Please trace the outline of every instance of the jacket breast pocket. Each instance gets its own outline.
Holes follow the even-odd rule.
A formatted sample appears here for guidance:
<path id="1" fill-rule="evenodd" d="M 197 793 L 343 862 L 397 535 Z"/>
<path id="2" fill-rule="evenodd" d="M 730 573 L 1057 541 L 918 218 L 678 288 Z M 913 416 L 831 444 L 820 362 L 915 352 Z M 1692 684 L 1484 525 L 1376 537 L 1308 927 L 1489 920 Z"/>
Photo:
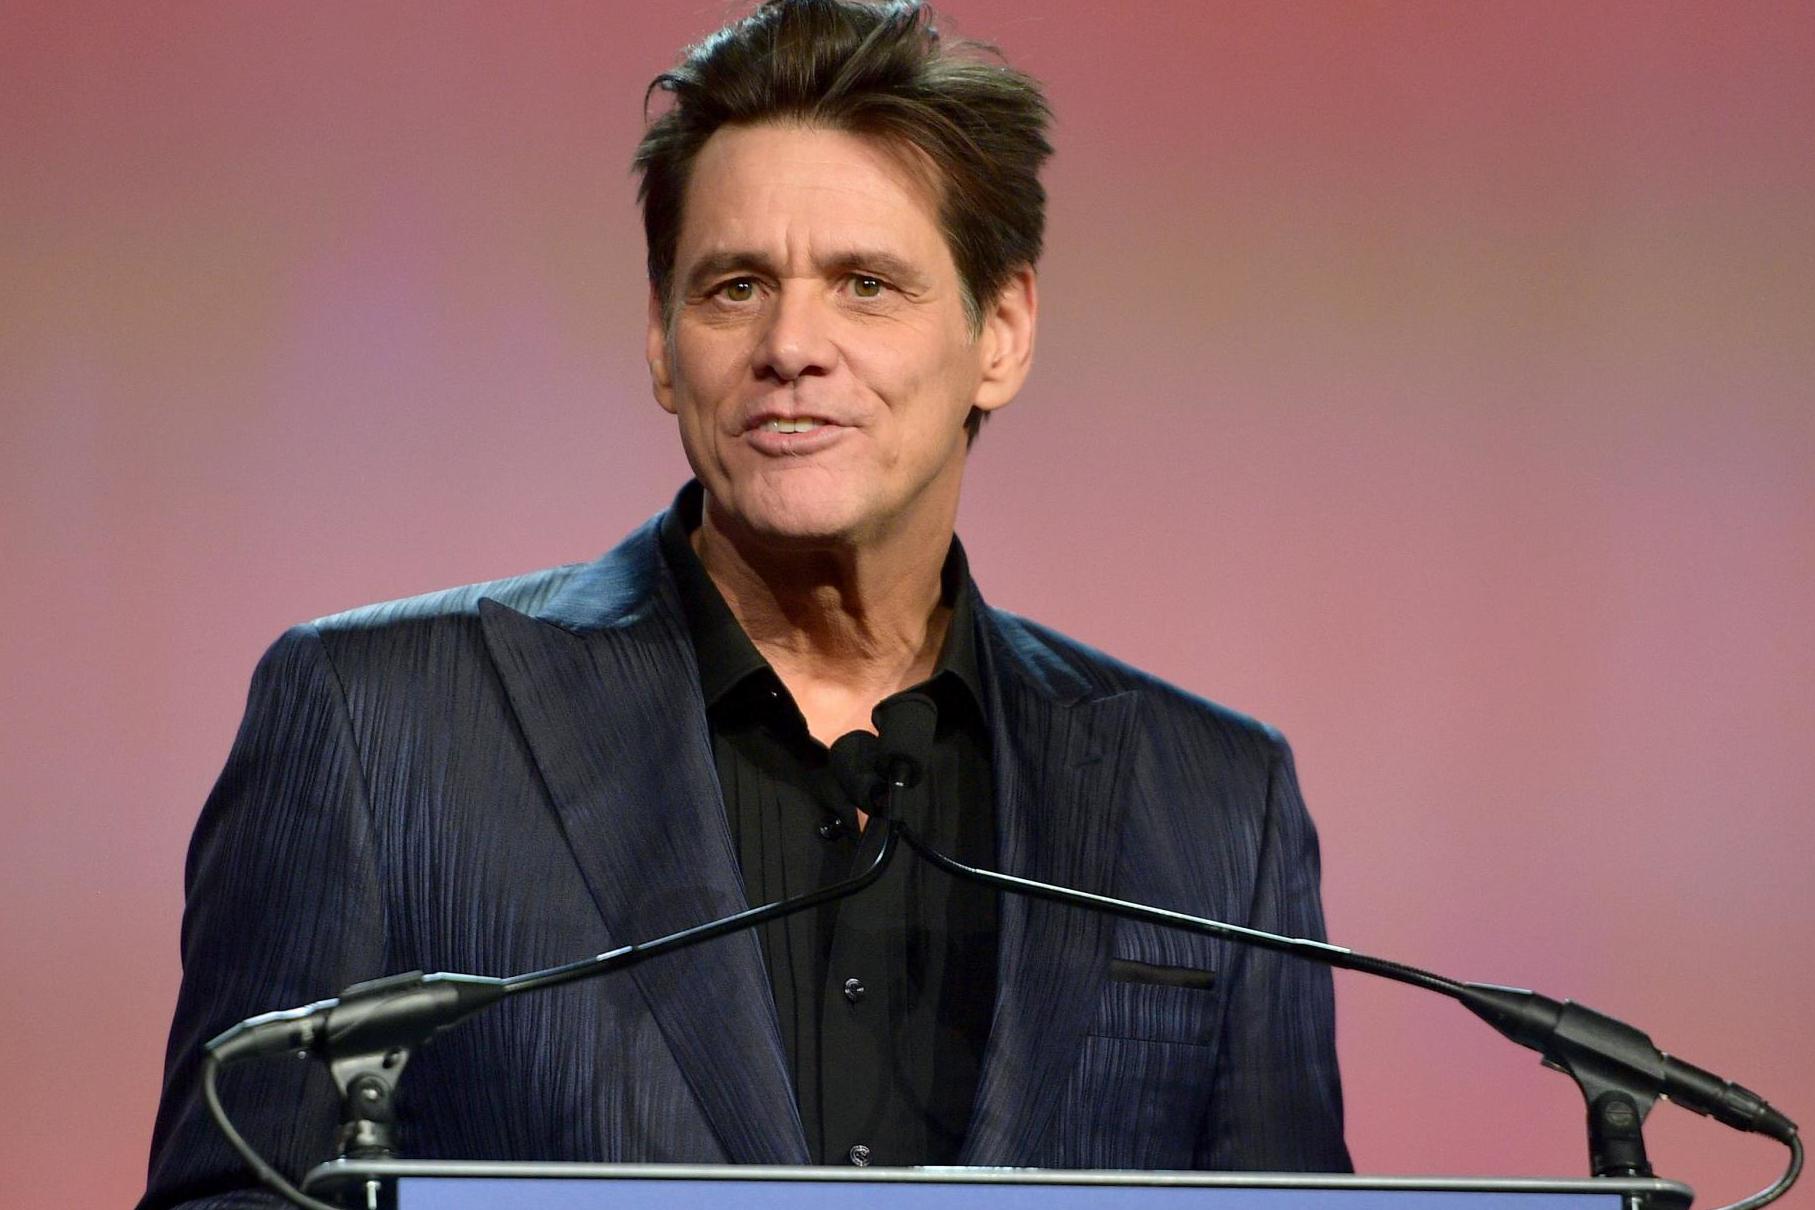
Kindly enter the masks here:
<path id="1" fill-rule="evenodd" d="M 1166 966 L 1125 959 L 1114 959 L 1087 1032 L 1092 1036 L 1209 1046 L 1214 1040 L 1219 996 L 1215 972 L 1205 968 Z"/>
<path id="2" fill-rule="evenodd" d="M 1056 1167 L 1186 1169 L 1194 1166 L 1202 1126 L 1208 1119 L 1216 1065 L 1221 991 L 1207 967 L 1167 967 L 1118 960 L 1103 983 L 1054 1130 L 1049 1154 L 1042 1154 L 1039 1162 Z"/>

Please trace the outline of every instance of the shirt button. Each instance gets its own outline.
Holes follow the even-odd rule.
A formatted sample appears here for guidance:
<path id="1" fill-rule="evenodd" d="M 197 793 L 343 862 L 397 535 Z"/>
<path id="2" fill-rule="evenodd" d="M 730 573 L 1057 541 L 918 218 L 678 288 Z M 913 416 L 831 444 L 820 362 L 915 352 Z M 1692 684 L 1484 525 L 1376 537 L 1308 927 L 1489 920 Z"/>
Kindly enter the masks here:
<path id="1" fill-rule="evenodd" d="M 843 994 L 848 1001 L 854 1004 L 862 1000 L 867 990 L 858 978 L 848 978 L 843 985 Z M 864 1148 L 866 1156 L 869 1149 Z"/>
<path id="2" fill-rule="evenodd" d="M 855 1166 L 861 1167 L 868 1166 L 870 1162 L 871 1150 L 867 1145 L 860 1143 L 854 1145 L 849 1149 L 848 1156 L 850 1163 Z"/>
<path id="3" fill-rule="evenodd" d="M 841 821 L 835 817 L 820 824 L 817 829 L 818 835 L 823 839 L 828 841 L 835 840 L 843 830 Z"/>

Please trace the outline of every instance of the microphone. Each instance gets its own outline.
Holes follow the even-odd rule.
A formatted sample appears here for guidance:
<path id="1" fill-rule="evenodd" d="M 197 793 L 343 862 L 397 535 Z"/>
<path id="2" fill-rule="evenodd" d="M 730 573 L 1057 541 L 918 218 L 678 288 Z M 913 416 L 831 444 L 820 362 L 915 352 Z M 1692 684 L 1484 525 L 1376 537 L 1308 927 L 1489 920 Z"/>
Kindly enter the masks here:
<path id="1" fill-rule="evenodd" d="M 871 816 L 879 814 L 882 803 L 884 784 L 880 771 L 878 735 L 857 729 L 838 738 L 829 749 L 830 766 L 844 796 L 833 805 L 834 814 L 845 829 L 854 835 L 860 830 L 858 815 L 860 810 Z"/>
<path id="2" fill-rule="evenodd" d="M 1572 1001 L 1558 1001 L 1526 989 L 1465 982 L 1454 998 L 1510 1040 L 1541 1053 L 1547 1065 L 1572 1075 L 1580 1082 L 1591 1079 L 1616 1086 L 1634 1087 L 1650 1097 L 1661 1095 L 1691 1112 L 1711 1117 L 1736 1130 L 1760 1133 L 1786 1144 L 1798 1134 L 1796 1124 L 1754 1092 L 1659 1050 L 1648 1036 L 1632 1026 Z"/>
<path id="3" fill-rule="evenodd" d="M 890 789 L 907 789 L 916 786 L 923 780 L 934 737 L 937 720 L 937 707 L 930 697 L 920 692 L 910 692 L 893 696 L 878 705 L 872 715 L 878 731 L 878 774 Z"/>
<path id="4" fill-rule="evenodd" d="M 877 732 L 855 730 L 840 737 L 829 747 L 829 764 L 846 798 L 833 809 L 840 822 L 853 833 L 859 831 L 858 810 L 872 817 L 892 815 L 894 792 L 915 787 L 923 781 L 937 722 L 937 707 L 930 697 L 918 691 L 891 696 L 875 708 L 871 716 Z"/>
<path id="5" fill-rule="evenodd" d="M 484 1008 L 507 993 L 507 980 L 446 972 L 431 974 L 415 971 L 362 982 L 346 988 L 338 996 L 291 1009 L 265 1013 L 239 1022 L 206 1043 L 207 1052 L 224 1064 L 251 1057 L 295 1051 L 317 1051 L 325 1055 L 386 1050 L 419 1042 Z"/>

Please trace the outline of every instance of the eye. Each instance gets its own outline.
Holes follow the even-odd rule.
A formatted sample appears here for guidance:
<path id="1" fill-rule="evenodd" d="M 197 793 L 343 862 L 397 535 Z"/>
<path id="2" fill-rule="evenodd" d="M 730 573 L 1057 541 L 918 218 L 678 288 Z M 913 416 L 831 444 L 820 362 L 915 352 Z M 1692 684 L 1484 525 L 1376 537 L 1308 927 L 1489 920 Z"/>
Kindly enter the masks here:
<path id="1" fill-rule="evenodd" d="M 755 296 L 757 288 L 755 281 L 747 277 L 729 280 L 716 288 L 715 293 L 726 301 L 737 303 L 751 301 Z"/>
<path id="2" fill-rule="evenodd" d="M 850 279 L 852 292 L 855 297 L 863 299 L 873 299 L 880 298 L 887 288 L 887 284 L 877 277 L 861 274 L 857 274 Z"/>

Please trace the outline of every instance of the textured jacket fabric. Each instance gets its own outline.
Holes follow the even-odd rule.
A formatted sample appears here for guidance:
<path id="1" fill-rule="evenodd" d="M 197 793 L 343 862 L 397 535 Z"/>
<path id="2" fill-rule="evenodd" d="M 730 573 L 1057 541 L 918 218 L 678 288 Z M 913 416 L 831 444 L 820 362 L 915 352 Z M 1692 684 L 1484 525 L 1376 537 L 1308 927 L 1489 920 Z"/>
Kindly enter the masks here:
<path id="1" fill-rule="evenodd" d="M 746 907 L 716 779 L 693 651 L 657 538 L 658 517 L 598 561 L 366 608 L 293 628 L 260 661 L 239 735 L 196 829 L 186 870 L 183 969 L 144 1206 L 265 1204 L 237 1190 L 251 1181 L 208 1117 L 198 1090 L 200 1044 L 239 1018 L 326 997 L 352 982 L 411 969 L 510 975 L 665 934 Z M 1042 902 L 1003 898 L 997 1004 L 963 1162 L 993 1166 L 1346 1171 L 1329 973 L 1308 963 Z M 1322 937 L 1316 840 L 1280 735 L 1014 615 L 984 607 L 979 622 L 996 788 L 999 865 L 1013 873 L 1298 936 Z M 625 973 L 509 1000 L 441 1035 L 415 1055 L 400 1085 L 404 1153 L 413 1157 L 801 1164 L 807 1155 L 759 945 L 747 932 L 647 962 Z M 280 1169 L 296 1175 L 332 1154 L 338 1104 L 319 1064 L 277 1057 L 229 1067 L 220 1088 L 235 1123 Z M 1114 959 L 1214 973 L 1207 987 L 1131 980 Z"/>

